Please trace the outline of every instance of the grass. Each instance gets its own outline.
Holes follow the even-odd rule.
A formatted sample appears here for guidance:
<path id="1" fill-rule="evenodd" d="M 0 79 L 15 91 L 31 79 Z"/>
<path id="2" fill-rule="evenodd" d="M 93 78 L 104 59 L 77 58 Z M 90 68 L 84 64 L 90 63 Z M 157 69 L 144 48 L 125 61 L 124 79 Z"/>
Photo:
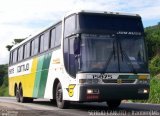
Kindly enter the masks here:
<path id="1" fill-rule="evenodd" d="M 150 83 L 150 92 L 149 99 L 147 100 L 133 100 L 133 102 L 149 103 L 158 104 L 160 104 L 160 74 L 159 76 L 155 76 L 151 78 Z"/>
<path id="2" fill-rule="evenodd" d="M 146 101 L 149 103 L 160 103 L 160 76 L 154 76 L 156 77 L 152 77 L 150 83 L 150 96 L 148 100 Z"/>

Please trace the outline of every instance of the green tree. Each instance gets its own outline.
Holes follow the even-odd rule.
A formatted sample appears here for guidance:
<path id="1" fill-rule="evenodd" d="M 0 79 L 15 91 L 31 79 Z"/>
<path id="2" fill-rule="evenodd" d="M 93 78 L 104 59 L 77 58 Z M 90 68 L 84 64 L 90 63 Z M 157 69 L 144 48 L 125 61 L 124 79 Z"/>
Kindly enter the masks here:
<path id="1" fill-rule="evenodd" d="M 7 64 L 5 65 L 0 65 L 0 87 L 3 83 L 4 77 L 6 76 L 8 72 L 7 71 L 8 65 Z"/>
<path id="2" fill-rule="evenodd" d="M 7 45 L 6 47 L 9 52 L 13 46 L 21 42 L 27 38 L 17 38 L 19 39 L 14 39 L 14 42 L 13 40 L 12 45 Z"/>
<path id="3" fill-rule="evenodd" d="M 148 50 L 149 59 L 152 59 L 154 56 L 159 55 L 160 55 L 160 25 L 158 25 L 154 26 L 145 28 L 145 36 L 147 44 Z"/>

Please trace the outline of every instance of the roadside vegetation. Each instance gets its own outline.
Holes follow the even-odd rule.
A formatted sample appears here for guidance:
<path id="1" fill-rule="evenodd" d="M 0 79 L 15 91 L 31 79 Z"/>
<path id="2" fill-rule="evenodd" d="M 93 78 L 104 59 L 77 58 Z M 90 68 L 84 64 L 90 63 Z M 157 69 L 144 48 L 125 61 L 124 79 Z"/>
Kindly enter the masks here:
<path id="1" fill-rule="evenodd" d="M 8 65 L 6 64 L 4 65 L 0 65 L 0 96 L 9 96 L 8 91 Z"/>
<path id="2" fill-rule="evenodd" d="M 150 91 L 150 95 L 149 99 L 144 102 L 151 103 L 160 103 L 160 75 L 158 75 L 154 77 L 151 77 L 150 86 L 151 84 Z"/>
<path id="3" fill-rule="evenodd" d="M 149 66 L 151 75 L 150 86 L 150 96 L 148 100 L 139 101 L 137 102 L 154 103 L 160 103 L 160 23 L 156 24 L 158 25 L 152 26 L 145 28 L 145 37 L 148 49 L 149 62 Z M 8 96 L 8 84 L 7 69 L 8 65 L 0 65 L 0 96 Z M 13 45 L 9 45 L 5 47 L 8 49 L 9 51 Z M 19 43 L 19 40 L 14 39 L 15 43 L 18 41 Z M 133 101 L 136 102 L 138 101 Z"/>
<path id="4" fill-rule="evenodd" d="M 8 77 L 4 77 L 4 79 L 3 83 L 0 87 L 0 96 L 9 96 L 8 85 Z"/>
<path id="5" fill-rule="evenodd" d="M 160 23 L 157 24 L 157 25 L 145 28 L 145 37 L 148 49 L 149 63 L 149 67 L 151 76 L 150 85 L 150 96 L 148 100 L 144 100 L 140 101 L 138 100 L 138 102 L 151 103 L 160 103 Z M 137 102 L 137 101 L 133 101 L 136 102 Z"/>

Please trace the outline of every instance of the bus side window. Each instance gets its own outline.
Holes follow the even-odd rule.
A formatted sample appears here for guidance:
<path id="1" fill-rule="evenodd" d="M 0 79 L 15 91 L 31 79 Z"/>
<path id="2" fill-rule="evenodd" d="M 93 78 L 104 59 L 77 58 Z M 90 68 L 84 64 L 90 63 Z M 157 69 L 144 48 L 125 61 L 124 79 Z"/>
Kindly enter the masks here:
<path id="1" fill-rule="evenodd" d="M 76 15 L 74 15 L 76 14 L 72 15 L 66 18 L 65 23 L 64 36 L 64 37 L 68 37 L 66 36 L 73 34 L 76 28 Z"/>
<path id="2" fill-rule="evenodd" d="M 30 55 L 30 43 L 29 41 L 26 45 L 25 43 L 24 50 L 24 59 L 28 58 Z"/>
<path id="3" fill-rule="evenodd" d="M 38 37 L 36 38 L 33 40 L 32 39 L 31 46 L 31 54 L 32 56 L 38 54 L 39 50 L 39 38 Z"/>
<path id="4" fill-rule="evenodd" d="M 59 24 L 56 28 L 56 33 L 55 46 L 56 47 L 60 45 L 62 32 L 62 24 Z"/>
<path id="5" fill-rule="evenodd" d="M 13 61 L 13 58 L 12 60 L 13 56 L 12 57 L 13 53 L 14 52 L 10 52 L 10 56 L 9 63 L 11 65 Z"/>
<path id="6" fill-rule="evenodd" d="M 35 44 L 34 46 L 35 41 L 33 39 L 31 42 L 31 56 L 35 55 L 34 54 L 34 48 Z"/>
<path id="7" fill-rule="evenodd" d="M 40 52 L 43 52 L 44 50 L 44 35 L 41 35 L 40 38 Z"/>
<path id="8" fill-rule="evenodd" d="M 23 58 L 23 46 L 21 46 L 18 50 L 18 61 L 21 61 Z"/>
<path id="9" fill-rule="evenodd" d="M 50 32 L 48 30 L 46 33 L 40 36 L 40 52 L 47 51 L 49 47 L 49 40 Z"/>
<path id="10" fill-rule="evenodd" d="M 44 51 L 47 51 L 49 48 L 49 41 L 50 35 L 50 31 L 47 31 L 44 35 Z"/>
<path id="11" fill-rule="evenodd" d="M 17 61 L 17 50 L 16 48 L 13 52 L 13 63 L 16 63 Z"/>
<path id="12" fill-rule="evenodd" d="M 51 30 L 51 37 L 50 48 L 54 48 L 54 46 L 56 35 L 55 37 L 56 33 L 55 28 Z"/>

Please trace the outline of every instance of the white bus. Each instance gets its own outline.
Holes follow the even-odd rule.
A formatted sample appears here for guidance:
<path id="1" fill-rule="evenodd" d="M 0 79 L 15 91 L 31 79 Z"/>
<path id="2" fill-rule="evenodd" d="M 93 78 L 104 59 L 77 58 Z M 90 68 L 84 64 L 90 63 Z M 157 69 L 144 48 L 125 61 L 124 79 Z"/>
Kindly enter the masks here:
<path id="1" fill-rule="evenodd" d="M 119 106 L 122 100 L 127 99 L 135 99 L 139 100 L 148 99 L 149 95 L 149 87 L 150 89 L 149 81 L 150 77 L 148 67 L 148 60 L 146 50 L 144 35 L 144 31 L 140 15 L 109 12 L 101 12 L 81 11 L 79 12 L 72 13 L 63 18 L 63 20 L 53 25 L 34 36 L 30 37 L 19 44 L 14 46 L 10 52 L 9 71 L 9 94 L 12 96 L 16 96 L 18 102 L 31 102 L 35 98 L 45 98 L 55 100 L 59 108 L 66 108 L 70 101 L 81 102 L 106 102 L 109 108 L 115 108 Z"/>

